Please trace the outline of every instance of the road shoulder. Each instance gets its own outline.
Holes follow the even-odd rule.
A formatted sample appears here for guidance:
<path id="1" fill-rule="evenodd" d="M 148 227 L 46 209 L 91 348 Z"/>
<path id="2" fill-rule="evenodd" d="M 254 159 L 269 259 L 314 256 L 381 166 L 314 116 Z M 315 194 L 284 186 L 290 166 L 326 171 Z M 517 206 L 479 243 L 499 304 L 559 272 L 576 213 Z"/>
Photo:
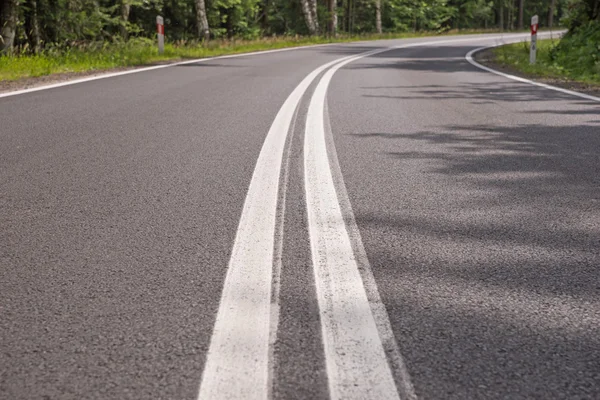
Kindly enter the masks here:
<path id="1" fill-rule="evenodd" d="M 531 80 L 535 82 L 546 84 L 594 96 L 600 96 L 600 85 L 596 85 L 563 78 L 556 78 L 542 77 L 535 74 L 522 71 L 512 66 L 500 62 L 494 54 L 494 48 L 488 48 L 477 52 L 473 55 L 473 59 L 477 62 L 487 67 L 498 71 L 504 73 Z"/>

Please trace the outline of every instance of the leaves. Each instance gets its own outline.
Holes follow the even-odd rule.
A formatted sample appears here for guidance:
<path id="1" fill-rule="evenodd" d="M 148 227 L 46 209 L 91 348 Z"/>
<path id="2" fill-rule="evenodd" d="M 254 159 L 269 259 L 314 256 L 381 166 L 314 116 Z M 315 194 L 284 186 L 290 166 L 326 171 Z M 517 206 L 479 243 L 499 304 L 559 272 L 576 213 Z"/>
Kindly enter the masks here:
<path id="1" fill-rule="evenodd" d="M 158 14 L 164 16 L 167 41 L 199 40 L 195 0 L 37 0 L 37 6 L 41 40 L 46 47 L 63 48 L 98 41 L 113 43 L 129 38 L 142 37 L 154 39 L 156 32 L 155 19 Z M 381 6 L 383 32 L 417 31 L 421 30 L 441 32 L 451 29 L 474 29 L 499 25 L 499 9 L 503 9 L 505 26 L 514 26 L 516 0 L 383 0 Z M 206 12 L 212 38 L 238 38 L 251 39 L 263 36 L 304 34 L 308 33 L 299 0 L 206 0 Z M 376 32 L 375 0 L 337 0 L 337 10 L 340 33 L 349 32 L 355 34 Z M 592 18 L 592 10 L 595 0 L 557 0 L 555 14 L 573 29 L 585 26 Z M 19 16 L 15 46 L 26 50 L 30 34 L 25 27 L 32 24 L 23 23 L 32 15 L 26 0 L 16 0 Z M 525 21 L 535 14 L 540 14 L 540 25 L 544 27 L 545 19 L 551 0 L 525 0 Z M 317 0 L 318 22 L 322 30 L 326 27 L 329 16 L 326 0 Z M 121 12 L 123 1 L 130 5 L 129 14 Z"/>

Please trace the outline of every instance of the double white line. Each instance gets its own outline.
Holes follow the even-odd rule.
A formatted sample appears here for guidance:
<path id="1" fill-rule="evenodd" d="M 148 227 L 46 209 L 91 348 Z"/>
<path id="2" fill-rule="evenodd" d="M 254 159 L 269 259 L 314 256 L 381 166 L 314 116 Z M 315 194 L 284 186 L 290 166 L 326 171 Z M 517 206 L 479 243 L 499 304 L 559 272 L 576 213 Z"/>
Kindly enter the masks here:
<path id="1" fill-rule="evenodd" d="M 272 274 L 274 262 L 275 230 L 277 206 L 282 160 L 287 136 L 298 104 L 310 85 L 321 72 L 341 61 L 336 60 L 318 68 L 308 75 L 294 90 L 281 107 L 267 135 L 259 156 L 245 201 L 230 261 L 200 388 L 199 399 L 267 399 L 269 391 L 269 348 L 271 324 L 271 308 Z"/>
<path id="2" fill-rule="evenodd" d="M 297 107 L 309 86 L 323 71 L 387 49 L 382 49 L 355 56 L 346 57 L 323 65 L 312 72 L 294 89 L 279 111 L 267 135 L 258 159 L 246 198 L 234 244 L 200 388 L 199 399 L 267 399 L 269 395 L 270 353 L 269 349 L 271 332 L 277 326 L 271 322 L 272 279 L 274 260 L 276 215 L 283 155 L 287 136 Z M 323 126 L 323 106 L 327 87 L 335 68 L 329 71 L 327 80 L 323 77 L 311 101 L 306 128 L 305 148 L 306 188 L 312 250 L 322 323 L 331 398 L 398 398 L 394 382 L 375 323 L 353 253 L 333 184 L 327 156 Z M 312 129 L 321 126 L 321 131 Z"/>
<path id="3" fill-rule="evenodd" d="M 376 50 L 335 60 L 314 70 L 294 89 L 277 114 L 262 147 L 247 194 L 231 256 L 200 387 L 199 399 L 268 399 L 270 391 L 270 338 L 275 336 L 272 330 L 277 328 L 271 302 L 277 208 L 282 161 L 287 137 L 296 109 L 311 83 L 325 71 L 312 96 L 307 115 L 304 145 L 304 166 L 307 209 L 312 256 L 320 314 L 330 394 L 332 399 L 392 399 L 416 397 L 393 336 L 385 309 L 382 305 L 365 256 L 360 269 L 348 230 L 357 232 L 352 215 L 345 221 L 340 202 L 347 202 L 345 188 L 336 190 L 332 173 L 332 161 L 328 156 L 324 118 L 327 88 L 335 72 L 346 64 L 364 57 L 394 49 L 466 41 L 498 39 L 502 37 L 486 37 L 423 42 Z"/>

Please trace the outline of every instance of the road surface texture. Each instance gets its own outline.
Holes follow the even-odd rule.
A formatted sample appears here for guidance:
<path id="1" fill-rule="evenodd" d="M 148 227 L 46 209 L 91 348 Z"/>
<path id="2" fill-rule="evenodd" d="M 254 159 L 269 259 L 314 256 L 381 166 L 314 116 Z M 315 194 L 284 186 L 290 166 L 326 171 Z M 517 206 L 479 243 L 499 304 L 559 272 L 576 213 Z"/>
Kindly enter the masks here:
<path id="1" fill-rule="evenodd" d="M 0 98 L 0 399 L 29 399 L 600 399 L 600 103 L 492 74 L 468 63 L 464 56 L 472 49 L 526 36 L 494 35 L 414 39 L 324 46 L 196 62 Z"/>

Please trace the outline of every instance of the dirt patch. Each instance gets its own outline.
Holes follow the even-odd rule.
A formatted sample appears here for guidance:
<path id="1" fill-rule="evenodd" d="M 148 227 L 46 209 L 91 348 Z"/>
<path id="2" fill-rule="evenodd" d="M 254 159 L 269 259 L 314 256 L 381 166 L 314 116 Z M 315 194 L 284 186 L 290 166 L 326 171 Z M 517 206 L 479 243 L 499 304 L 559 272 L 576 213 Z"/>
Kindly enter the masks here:
<path id="1" fill-rule="evenodd" d="M 554 78 L 540 77 L 530 73 L 526 73 L 509 66 L 497 62 L 492 48 L 475 53 L 474 59 L 481 64 L 489 67 L 498 71 L 524 78 L 534 81 L 574 91 L 600 97 L 600 85 L 588 84 L 561 78 Z"/>

